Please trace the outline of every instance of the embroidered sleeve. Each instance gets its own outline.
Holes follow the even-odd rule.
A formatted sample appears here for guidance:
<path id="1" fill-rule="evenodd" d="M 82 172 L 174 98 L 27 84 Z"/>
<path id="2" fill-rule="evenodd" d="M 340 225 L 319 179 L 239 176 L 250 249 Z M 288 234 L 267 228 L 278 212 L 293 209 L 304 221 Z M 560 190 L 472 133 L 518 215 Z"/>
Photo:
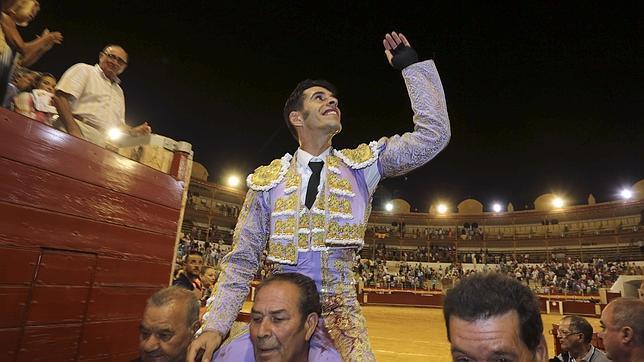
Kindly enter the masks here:
<path id="1" fill-rule="evenodd" d="M 253 190 L 249 190 L 240 213 L 233 237 L 233 245 L 231 251 L 222 258 L 220 266 L 222 270 L 208 303 L 207 311 L 204 315 L 202 328 L 198 333 L 204 330 L 215 330 L 224 335 L 228 332 L 236 318 L 250 290 L 250 284 L 259 266 L 259 260 L 268 238 L 269 230 L 269 209 L 261 193 Z"/>
<path id="2" fill-rule="evenodd" d="M 439 153 L 447 144 L 450 138 L 450 128 L 445 98 L 440 78 L 433 61 L 429 60 L 408 66 L 402 72 L 406 85 L 414 114 L 413 120 L 414 124 L 414 131 L 405 133 L 401 136 L 395 135 L 389 138 L 383 138 L 378 142 L 382 149 L 379 159 L 380 169 L 383 177 L 392 177 L 404 174 L 425 164 Z"/>

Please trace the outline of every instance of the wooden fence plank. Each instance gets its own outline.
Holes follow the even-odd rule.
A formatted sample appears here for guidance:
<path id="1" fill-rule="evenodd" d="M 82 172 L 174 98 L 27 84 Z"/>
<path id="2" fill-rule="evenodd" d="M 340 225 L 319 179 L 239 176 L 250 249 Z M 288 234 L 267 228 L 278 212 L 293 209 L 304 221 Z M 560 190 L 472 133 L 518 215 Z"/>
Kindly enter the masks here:
<path id="1" fill-rule="evenodd" d="M 180 208 L 182 183 L 170 176 L 83 140 L 67 134 L 58 130 L 5 109 L 0 109 L 0 157 L 35 166 L 93 184 L 108 188 L 176 209 Z"/>
<path id="2" fill-rule="evenodd" d="M 96 359 L 100 357 L 109 357 L 121 354 L 129 354 L 138 350 L 139 341 L 138 334 L 140 319 L 133 320 L 106 322 L 97 322 L 85 324 L 80 346 L 79 355 L 79 360 L 92 359 Z"/>
<path id="3" fill-rule="evenodd" d="M 165 233 L 172 233 L 176 231 L 179 214 L 179 210 L 140 199 L 99 186 L 80 181 L 38 168 L 6 159 L 0 158 L 0 200 L 21 205 L 26 205 L 51 211 L 68 214 L 95 220 L 103 221 Z"/>
<path id="4" fill-rule="evenodd" d="M 0 329 L 0 360 L 5 361 L 13 361 L 16 354 L 16 350 L 18 346 L 19 341 L 22 334 L 22 328 L 7 328 L 5 329 Z"/>
<path id="5" fill-rule="evenodd" d="M 55 286 L 34 286 L 32 290 L 32 297 L 27 316 L 27 325 L 34 325 L 81 322 L 83 318 L 89 288 L 83 287 Z"/>
<path id="6" fill-rule="evenodd" d="M 81 329 L 81 324 L 68 324 L 64 325 L 34 326 L 26 327 L 21 347 L 18 353 L 17 361 L 74 361 L 78 350 L 78 345 Z"/>
<path id="7" fill-rule="evenodd" d="M 92 272 L 95 266 L 96 254 L 51 250 L 44 250 L 39 266 L 37 275 L 35 280 L 36 284 L 77 286 L 90 287 Z"/>
<path id="8" fill-rule="evenodd" d="M 30 287 L 6 286 L 0 286 L 0 328 L 19 327 L 24 323 L 25 312 L 29 294 Z"/>
<path id="9" fill-rule="evenodd" d="M 15 284 L 30 285 L 33 281 L 35 270 L 40 254 L 40 250 L 36 249 L 10 248 L 0 247 L 0 275 L 0 284 Z"/>
<path id="10" fill-rule="evenodd" d="M 161 288 L 168 286 L 168 280 L 171 270 L 171 264 L 168 262 L 147 262 L 136 260 L 123 259 L 104 257 L 99 256 L 97 264 L 97 268 L 94 283 L 95 286 L 117 286 L 121 285 L 134 286 L 145 286 Z"/>
<path id="11" fill-rule="evenodd" d="M 74 250 L 89 252 L 110 256 L 134 258 L 163 261 L 167 262 L 172 259 L 175 238 L 173 234 L 162 235 L 112 224 L 97 222 L 70 216 L 0 202 L 0 230 L 0 244 L 10 244 L 22 246 L 32 246 Z"/>
<path id="12" fill-rule="evenodd" d="M 94 321 L 122 319 L 133 319 L 142 318 L 147 299 L 160 288 L 121 287 L 100 287 L 92 289 L 87 314 L 87 321 Z"/>

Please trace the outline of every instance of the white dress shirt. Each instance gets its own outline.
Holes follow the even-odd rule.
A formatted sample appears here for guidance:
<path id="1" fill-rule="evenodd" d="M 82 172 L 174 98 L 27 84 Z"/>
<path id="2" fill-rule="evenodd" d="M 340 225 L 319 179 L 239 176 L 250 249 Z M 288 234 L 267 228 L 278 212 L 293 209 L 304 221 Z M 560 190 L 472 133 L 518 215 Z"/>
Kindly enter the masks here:
<path id="1" fill-rule="evenodd" d="M 301 176 L 300 199 L 301 206 L 305 204 L 306 195 L 308 187 L 308 183 L 312 173 L 312 171 L 308 165 L 310 161 L 318 162 L 322 161 L 326 163 L 326 159 L 331 152 L 332 148 L 331 146 L 319 155 L 315 156 L 303 150 L 298 148 L 295 154 L 297 171 Z M 369 166 L 361 170 L 364 174 L 366 183 L 370 194 L 373 194 L 381 177 L 378 168 L 377 161 Z M 327 168 L 323 166 L 321 173 L 317 196 L 322 189 L 326 178 Z"/>
<path id="2" fill-rule="evenodd" d="M 57 84 L 56 89 L 70 95 L 74 98 L 70 103 L 72 114 L 84 122 L 102 130 L 106 130 L 113 127 L 120 127 L 125 123 L 125 104 L 123 92 L 119 84 L 120 80 L 112 81 L 106 76 L 98 64 L 93 66 L 83 63 L 79 63 L 72 66 L 65 72 Z"/>

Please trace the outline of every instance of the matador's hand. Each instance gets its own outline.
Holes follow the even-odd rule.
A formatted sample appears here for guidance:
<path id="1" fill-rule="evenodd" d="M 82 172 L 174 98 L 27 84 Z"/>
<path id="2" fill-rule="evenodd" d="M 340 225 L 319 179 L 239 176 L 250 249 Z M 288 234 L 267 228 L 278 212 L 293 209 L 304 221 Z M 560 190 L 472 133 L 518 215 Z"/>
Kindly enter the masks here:
<path id="1" fill-rule="evenodd" d="M 212 331 L 205 331 L 191 343 L 188 349 L 186 360 L 188 362 L 207 362 L 211 361 L 213 355 L 215 350 L 221 345 L 222 340 L 222 336 L 218 332 Z M 201 359 L 196 358 L 201 353 L 199 352 L 203 352 Z"/>
<path id="2" fill-rule="evenodd" d="M 387 34 L 383 40 L 383 45 L 385 49 L 385 54 L 389 63 L 396 69 L 401 70 L 408 66 L 417 62 L 418 60 L 418 56 L 415 50 L 411 46 L 406 37 L 401 33 L 391 32 L 393 33 Z"/>

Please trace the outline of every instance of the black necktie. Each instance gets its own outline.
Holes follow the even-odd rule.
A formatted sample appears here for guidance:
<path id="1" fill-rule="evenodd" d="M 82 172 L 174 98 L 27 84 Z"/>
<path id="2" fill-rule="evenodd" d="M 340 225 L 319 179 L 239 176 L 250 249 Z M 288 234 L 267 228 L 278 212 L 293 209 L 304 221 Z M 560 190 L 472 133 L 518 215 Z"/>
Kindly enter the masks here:
<path id="1" fill-rule="evenodd" d="M 312 172 L 308 183 L 306 196 L 305 200 L 305 204 L 307 208 L 311 209 L 313 205 L 317 195 L 318 191 L 318 186 L 320 182 L 321 171 L 323 166 L 324 162 L 321 161 L 317 162 L 312 161 L 308 164 Z"/>

